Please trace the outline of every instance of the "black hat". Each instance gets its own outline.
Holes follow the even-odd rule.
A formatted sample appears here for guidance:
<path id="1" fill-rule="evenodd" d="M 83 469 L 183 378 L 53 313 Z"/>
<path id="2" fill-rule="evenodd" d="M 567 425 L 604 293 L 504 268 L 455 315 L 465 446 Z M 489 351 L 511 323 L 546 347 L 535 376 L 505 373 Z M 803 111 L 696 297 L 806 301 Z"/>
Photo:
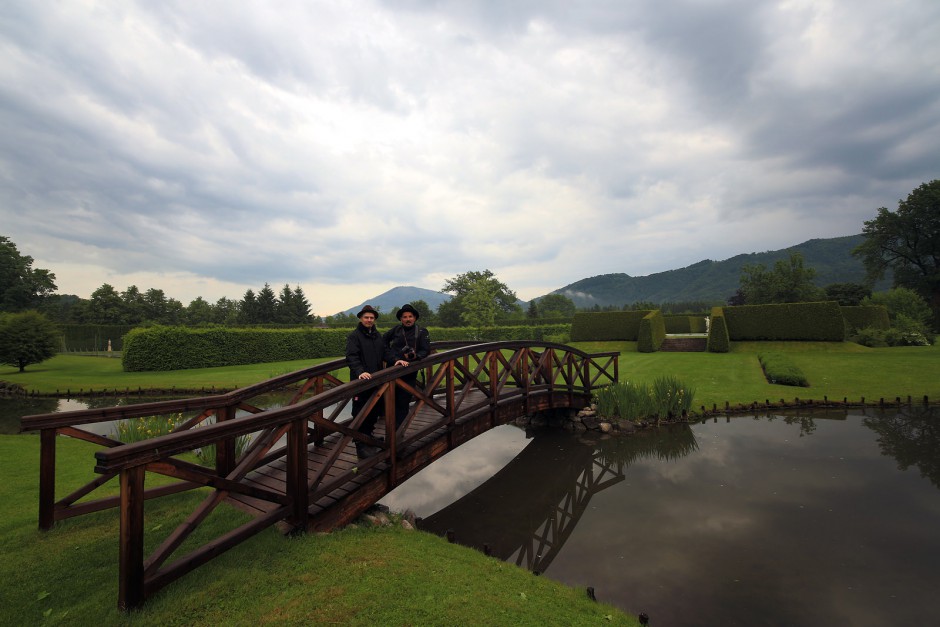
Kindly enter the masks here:
<path id="1" fill-rule="evenodd" d="M 370 313 L 374 314 L 377 319 L 379 316 L 379 312 L 370 305 L 366 304 L 362 308 L 357 314 L 357 318 L 361 318 L 364 313 Z"/>
<path id="2" fill-rule="evenodd" d="M 409 312 L 413 314 L 417 320 L 420 316 L 420 312 L 410 304 L 405 304 L 400 308 L 396 314 L 397 320 L 401 320 L 403 313 Z"/>

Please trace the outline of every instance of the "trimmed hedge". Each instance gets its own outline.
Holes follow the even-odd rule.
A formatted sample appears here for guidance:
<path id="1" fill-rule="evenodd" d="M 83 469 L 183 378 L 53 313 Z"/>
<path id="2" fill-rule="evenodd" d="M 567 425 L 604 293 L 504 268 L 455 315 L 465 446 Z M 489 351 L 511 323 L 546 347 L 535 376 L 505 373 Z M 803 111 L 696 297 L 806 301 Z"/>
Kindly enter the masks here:
<path id="1" fill-rule="evenodd" d="M 770 304 L 760 305 L 728 306 L 722 307 L 730 341 L 835 341 L 840 342 L 845 340 L 845 322 L 839 304 L 833 300 L 823 302 Z"/>
<path id="2" fill-rule="evenodd" d="M 779 353 L 758 353 L 758 359 L 764 372 L 766 380 L 772 384 L 788 385 L 793 386 L 808 387 L 809 383 L 805 375 L 795 363 L 788 357 Z"/>
<path id="3" fill-rule="evenodd" d="M 641 310 L 637 311 L 601 312 L 580 312 L 575 314 L 571 327 L 571 341 L 637 341 L 639 332 L 640 322 L 652 310 Z"/>
<path id="4" fill-rule="evenodd" d="M 860 329 L 870 328 L 880 330 L 886 330 L 890 328 L 890 323 L 887 309 L 881 305 L 876 306 L 841 306 L 840 308 L 845 321 L 847 332 L 852 333 Z"/>
<path id="5" fill-rule="evenodd" d="M 133 330 L 125 336 L 122 363 L 125 371 L 177 370 L 326 357 L 344 354 L 347 331 L 336 329 L 241 329 L 220 327 L 207 329 L 157 326 Z"/>
<path id="6" fill-rule="evenodd" d="M 730 341 L 728 327 L 724 315 L 724 307 L 716 306 L 711 311 L 709 332 L 707 345 L 709 352 L 724 353 L 729 352 L 730 348 Z"/>
<path id="7" fill-rule="evenodd" d="M 638 352 L 654 352 L 659 349 L 666 335 L 666 329 L 663 315 L 660 310 L 655 310 L 650 312 L 642 318 L 638 331 L 637 346 Z"/>
<path id="8" fill-rule="evenodd" d="M 346 338 L 351 329 L 296 328 L 288 329 L 231 328 L 219 327 L 202 329 L 196 328 L 155 326 L 135 329 L 125 336 L 122 364 L 125 371 L 163 371 L 342 356 L 345 352 Z M 430 328 L 429 332 L 433 341 L 458 340 L 487 341 L 520 340 L 539 340 L 568 332 L 568 325 L 473 328 Z"/>

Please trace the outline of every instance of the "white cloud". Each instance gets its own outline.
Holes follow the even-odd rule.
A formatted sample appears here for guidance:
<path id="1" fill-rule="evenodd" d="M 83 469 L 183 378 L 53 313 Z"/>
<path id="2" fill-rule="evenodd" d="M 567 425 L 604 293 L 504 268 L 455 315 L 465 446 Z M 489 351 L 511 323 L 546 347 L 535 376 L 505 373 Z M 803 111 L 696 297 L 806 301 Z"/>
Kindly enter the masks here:
<path id="1" fill-rule="evenodd" d="M 39 2 L 6 3 L 0 13 L 0 231 L 58 277 L 59 292 L 86 296 L 103 283 L 159 288 L 175 299 L 235 297 L 264 285 L 301 284 L 318 313 L 335 312 L 401 283 L 439 289 L 444 279 L 472 269 L 490 268 L 523 298 L 533 298 L 585 277 L 610 272 L 642 275 L 713 259 L 860 232 L 863 221 L 937 174 L 940 104 L 939 4 L 922 0 L 896 6 L 870 1 L 753 3 L 733 0 L 712 5 L 673 0 L 655 3 L 525 4 L 283 2 L 275 5 L 210 3 Z"/>

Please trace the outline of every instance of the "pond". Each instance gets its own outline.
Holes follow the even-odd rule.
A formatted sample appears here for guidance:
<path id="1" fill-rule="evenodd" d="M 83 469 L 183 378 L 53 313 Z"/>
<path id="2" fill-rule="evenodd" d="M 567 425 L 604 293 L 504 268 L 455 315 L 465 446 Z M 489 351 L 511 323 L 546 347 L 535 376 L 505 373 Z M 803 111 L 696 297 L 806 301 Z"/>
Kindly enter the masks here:
<path id="1" fill-rule="evenodd" d="M 397 511 L 411 509 L 420 517 L 419 528 L 440 535 L 451 532 L 455 540 L 580 589 L 594 588 L 596 597 L 633 614 L 647 612 L 653 625 L 924 625 L 934 623 L 940 609 L 935 593 L 940 546 L 940 411 L 914 408 L 896 410 L 858 409 L 727 417 L 619 437 L 603 437 L 552 430 L 527 431 L 513 426 L 498 427 L 452 452 L 385 497 L 382 502 Z M 0 402 L 0 433 L 16 433 L 20 415 L 115 405 L 121 399 L 106 398 L 82 401 L 39 399 Z"/>
<path id="2" fill-rule="evenodd" d="M 599 438 L 548 430 L 528 433 L 509 425 L 483 435 L 440 460 L 383 499 L 392 509 L 416 511 L 423 529 L 443 536 L 450 530 L 456 540 L 578 588 L 594 587 L 596 597 L 634 614 L 647 612 L 653 625 L 935 625 L 940 605 L 935 594 L 940 545 L 940 426 L 938 413 L 915 409 L 887 413 L 859 410 L 723 418 L 626 437 Z"/>

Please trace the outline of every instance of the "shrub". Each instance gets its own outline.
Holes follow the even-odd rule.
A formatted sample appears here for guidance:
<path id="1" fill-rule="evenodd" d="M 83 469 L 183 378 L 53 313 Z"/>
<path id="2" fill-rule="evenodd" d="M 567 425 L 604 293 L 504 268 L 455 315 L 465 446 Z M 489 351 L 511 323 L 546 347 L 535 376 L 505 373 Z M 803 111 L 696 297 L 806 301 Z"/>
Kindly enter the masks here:
<path id="1" fill-rule="evenodd" d="M 883 329 L 888 329 L 890 325 L 888 310 L 883 306 L 842 306 L 840 307 L 849 335 L 860 329 L 866 328 Z"/>
<path id="2" fill-rule="evenodd" d="M 808 387 L 809 383 L 802 371 L 799 368 L 791 359 L 784 355 L 779 353 L 759 353 L 758 358 L 768 382 L 774 384 Z"/>
<path id="3" fill-rule="evenodd" d="M 923 332 L 923 326 L 915 320 L 911 320 L 903 314 L 898 314 L 895 320 L 895 326 L 887 329 L 868 327 L 856 331 L 851 340 L 859 344 L 870 347 L 907 346 L 926 346 L 932 344 L 934 339 L 932 335 L 928 335 Z"/>

